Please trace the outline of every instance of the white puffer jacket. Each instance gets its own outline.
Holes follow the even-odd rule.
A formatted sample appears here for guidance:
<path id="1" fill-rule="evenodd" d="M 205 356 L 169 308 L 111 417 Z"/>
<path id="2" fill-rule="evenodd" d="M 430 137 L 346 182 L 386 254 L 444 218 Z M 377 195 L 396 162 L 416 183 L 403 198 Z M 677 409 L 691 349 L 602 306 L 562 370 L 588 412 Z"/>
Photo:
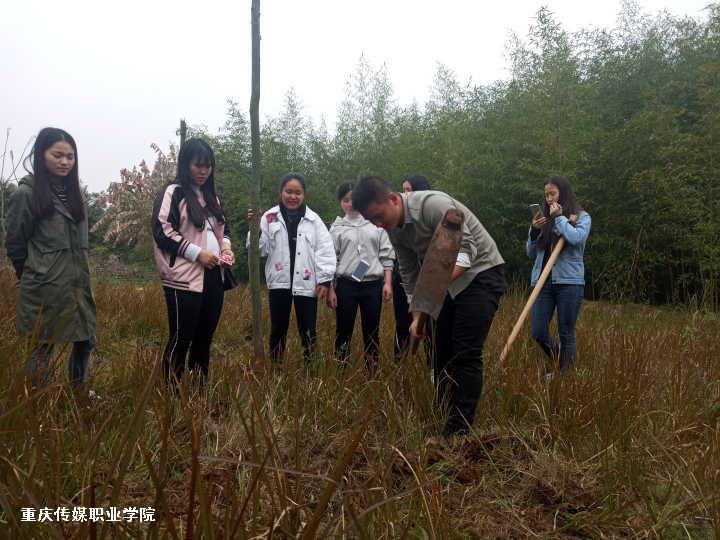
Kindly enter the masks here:
<path id="1" fill-rule="evenodd" d="M 316 285 L 332 281 L 336 268 L 336 257 L 333 240 L 327 228 L 319 215 L 306 206 L 305 216 L 299 222 L 297 232 L 297 242 L 294 266 L 294 274 L 291 285 L 288 231 L 279 206 L 275 206 L 263 214 L 260 224 L 260 233 L 259 248 L 261 257 L 267 257 L 265 264 L 265 276 L 268 289 L 291 289 L 294 295 L 312 297 L 316 296 Z M 247 243 L 249 246 L 249 234 Z"/>

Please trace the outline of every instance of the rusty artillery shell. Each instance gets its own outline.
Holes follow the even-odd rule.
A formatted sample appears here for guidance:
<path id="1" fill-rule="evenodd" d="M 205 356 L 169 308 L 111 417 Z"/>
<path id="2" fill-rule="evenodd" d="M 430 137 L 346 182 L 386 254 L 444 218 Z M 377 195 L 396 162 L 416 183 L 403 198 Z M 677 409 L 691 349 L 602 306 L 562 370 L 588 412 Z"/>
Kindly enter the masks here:
<path id="1" fill-rule="evenodd" d="M 464 219 L 463 212 L 450 208 L 445 214 L 441 222 L 436 228 L 424 258 L 413 293 L 410 311 L 418 311 L 437 319 L 445 299 L 460 248 Z"/>

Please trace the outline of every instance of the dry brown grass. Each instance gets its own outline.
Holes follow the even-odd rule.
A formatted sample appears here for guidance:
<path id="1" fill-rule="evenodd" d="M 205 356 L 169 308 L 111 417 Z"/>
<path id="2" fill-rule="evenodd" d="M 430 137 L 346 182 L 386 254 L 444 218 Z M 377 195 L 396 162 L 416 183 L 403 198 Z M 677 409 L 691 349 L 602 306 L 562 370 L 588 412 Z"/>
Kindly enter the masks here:
<path id="1" fill-rule="evenodd" d="M 0 486 L 0 529 L 13 538 L 113 537 L 196 538 L 417 538 L 627 537 L 712 538 L 720 529 L 720 354 L 718 315 L 586 302 L 578 328 L 578 370 L 546 384 L 544 361 L 528 339 L 520 339 L 508 361 L 500 366 L 496 360 L 523 301 L 519 293 L 506 295 L 486 346 L 486 382 L 473 434 L 446 447 L 429 438 L 443 425 L 432 409 L 432 387 L 423 358 L 396 364 L 386 355 L 376 375 L 369 378 L 358 355 L 356 334 L 355 362 L 343 372 L 331 361 L 333 314 L 319 309 L 320 350 L 326 359 L 308 373 L 302 363 L 296 332 L 291 331 L 290 359 L 281 371 L 265 373 L 252 367 L 248 295 L 240 289 L 229 294 L 213 350 L 210 382 L 203 390 L 185 383 L 179 396 L 171 397 L 158 381 L 156 367 L 166 335 L 165 306 L 158 283 L 103 282 L 95 287 L 100 316 L 92 383 L 102 399 L 88 402 L 65 385 L 64 359 L 48 387 L 28 393 L 22 380 L 27 345 L 16 339 L 14 329 L 14 286 L 7 270 L 0 278 Z M 157 508 L 156 524 L 44 524 L 20 522 L 20 507 L 149 506 Z M 393 326 L 391 311 L 386 308 L 383 321 L 384 349 L 389 350 Z"/>

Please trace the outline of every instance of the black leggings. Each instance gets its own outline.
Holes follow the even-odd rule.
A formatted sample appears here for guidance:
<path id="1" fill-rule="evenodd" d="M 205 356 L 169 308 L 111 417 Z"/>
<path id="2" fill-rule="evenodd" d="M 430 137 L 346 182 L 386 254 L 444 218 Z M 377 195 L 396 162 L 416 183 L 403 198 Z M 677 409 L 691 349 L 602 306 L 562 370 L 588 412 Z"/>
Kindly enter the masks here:
<path id="1" fill-rule="evenodd" d="M 307 363 L 311 360 L 316 340 L 317 298 L 297 295 L 293 295 L 290 289 L 270 289 L 269 294 L 269 307 L 271 323 L 271 329 L 269 341 L 272 362 L 280 362 L 284 354 L 292 307 L 294 303 L 298 329 L 304 352 L 304 358 Z"/>
<path id="2" fill-rule="evenodd" d="M 207 377 L 209 368 L 209 354 L 211 342 L 221 314 L 224 297 L 223 285 L 219 266 L 209 270 L 205 269 L 203 292 L 194 292 L 166 287 L 164 289 L 168 312 L 168 318 L 170 334 L 165 350 L 163 364 L 166 380 L 171 380 L 171 371 L 177 379 L 181 378 L 185 370 L 185 362 L 189 349 L 188 367 L 190 371 L 200 370 L 203 380 Z"/>
<path id="3" fill-rule="evenodd" d="M 350 343 L 354 328 L 357 311 L 359 306 L 360 312 L 366 361 L 369 368 L 377 361 L 379 345 L 379 329 L 382 304 L 382 294 L 383 280 L 360 282 L 338 277 L 336 285 L 337 304 L 336 315 L 336 335 L 335 348 L 337 356 L 344 363 L 349 355 Z"/>

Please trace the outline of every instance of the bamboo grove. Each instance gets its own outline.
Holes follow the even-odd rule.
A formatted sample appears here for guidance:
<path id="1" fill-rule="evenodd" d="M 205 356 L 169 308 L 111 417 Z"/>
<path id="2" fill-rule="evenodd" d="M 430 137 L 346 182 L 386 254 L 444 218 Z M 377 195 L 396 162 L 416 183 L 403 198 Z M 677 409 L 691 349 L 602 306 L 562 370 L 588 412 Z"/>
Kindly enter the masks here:
<path id="1" fill-rule="evenodd" d="M 332 131 L 304 114 L 300 98 L 290 87 L 282 114 L 264 120 L 261 131 L 263 173 L 261 198 L 268 206 L 275 200 L 277 179 L 288 170 L 302 171 L 309 180 L 308 199 L 328 222 L 336 213 L 335 188 L 341 181 L 372 172 L 398 184 L 404 174 L 424 173 L 434 185 L 469 203 L 499 244 L 512 275 L 524 280 L 530 269 L 523 250 L 528 224 L 527 205 L 540 199 L 542 179 L 549 174 L 566 174 L 576 188 L 581 202 L 593 216 L 593 239 L 587 250 L 587 295 L 623 301 L 686 303 L 717 309 L 720 295 L 720 181 L 720 4 L 709 5 L 701 19 L 680 18 L 664 13 L 648 16 L 636 4 L 626 3 L 613 29 L 586 29 L 571 33 L 562 28 L 547 9 L 540 9 L 526 37 L 511 36 L 507 48 L 510 77 L 487 85 L 461 82 L 445 65 L 438 65 L 433 87 L 427 103 L 398 104 L 386 68 L 374 68 L 362 57 L 349 80 Z M 250 163 L 250 134 L 248 118 L 236 103 L 230 102 L 224 127 L 215 134 L 197 123 L 190 130 L 210 140 L 218 156 L 217 179 L 237 238 L 244 238 Z M 247 276 L 245 253 L 239 253 L 240 275 Z M 146 174 L 155 181 L 163 175 Z"/>

